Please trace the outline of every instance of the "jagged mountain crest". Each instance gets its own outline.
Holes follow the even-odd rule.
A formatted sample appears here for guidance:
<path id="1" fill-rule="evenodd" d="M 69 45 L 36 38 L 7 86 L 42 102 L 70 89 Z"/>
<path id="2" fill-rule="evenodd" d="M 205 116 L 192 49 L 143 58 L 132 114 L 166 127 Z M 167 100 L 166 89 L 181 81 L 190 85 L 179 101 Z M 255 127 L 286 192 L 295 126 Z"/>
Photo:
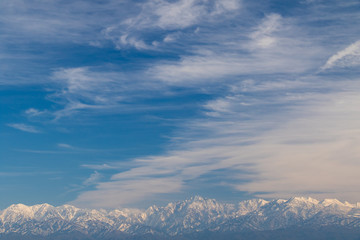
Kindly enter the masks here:
<path id="1" fill-rule="evenodd" d="M 145 210 L 133 209 L 100 210 L 88 209 L 83 209 L 68 205 L 56 207 L 46 204 L 27 206 L 23 204 L 14 204 L 0 212 L 0 234 L 18 233 L 27 235 L 46 236 L 62 232 L 70 233 L 79 232 L 86 235 L 101 236 L 115 232 L 130 234 L 166 234 L 171 236 L 204 231 L 225 232 L 269 230 L 279 229 L 294 226 L 328 226 L 335 225 L 360 228 L 360 204 L 351 204 L 347 202 L 341 202 L 335 199 L 327 199 L 320 201 L 312 198 L 294 197 L 286 200 L 280 199 L 269 201 L 261 199 L 244 200 L 236 204 L 221 203 L 213 199 L 207 199 L 200 196 L 196 196 L 187 200 L 170 203 L 162 207 L 152 206 Z"/>

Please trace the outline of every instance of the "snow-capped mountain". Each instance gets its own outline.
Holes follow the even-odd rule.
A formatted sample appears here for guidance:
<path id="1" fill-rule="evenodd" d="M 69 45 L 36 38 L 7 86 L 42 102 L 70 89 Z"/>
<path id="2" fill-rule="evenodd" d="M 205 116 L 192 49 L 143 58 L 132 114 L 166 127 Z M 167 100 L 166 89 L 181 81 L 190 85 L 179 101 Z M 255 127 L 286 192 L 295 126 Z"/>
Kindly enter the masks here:
<path id="1" fill-rule="evenodd" d="M 121 236 L 154 236 L 158 239 L 167 239 L 172 237 L 204 232 L 213 233 L 230 233 L 252 231 L 269 231 L 294 227 L 317 228 L 332 226 L 343 227 L 360 230 L 360 203 L 355 204 L 343 203 L 335 199 L 327 199 L 320 201 L 311 198 L 297 197 L 286 200 L 281 199 L 269 201 L 258 199 L 243 201 L 236 204 L 224 204 L 212 199 L 207 199 L 197 196 L 188 200 L 170 203 L 163 207 L 152 206 L 145 210 L 130 209 L 114 210 L 110 211 L 82 209 L 67 205 L 56 207 L 46 204 L 28 206 L 21 204 L 15 204 L 0 212 L 0 239 L 16 239 L 4 237 L 9 236 L 25 236 L 37 237 L 48 237 L 62 235 L 76 234 L 77 239 L 122 239 Z"/>

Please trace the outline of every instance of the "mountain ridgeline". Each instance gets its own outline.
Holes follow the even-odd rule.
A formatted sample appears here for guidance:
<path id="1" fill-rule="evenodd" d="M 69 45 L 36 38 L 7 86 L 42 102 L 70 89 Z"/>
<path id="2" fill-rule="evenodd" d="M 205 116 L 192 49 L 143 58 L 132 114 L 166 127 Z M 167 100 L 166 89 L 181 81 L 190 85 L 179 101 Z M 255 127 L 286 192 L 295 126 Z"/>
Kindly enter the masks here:
<path id="1" fill-rule="evenodd" d="M 286 200 L 281 199 L 269 201 L 258 199 L 243 201 L 236 204 L 225 204 L 212 199 L 207 199 L 197 196 L 188 200 L 171 203 L 163 207 L 151 206 L 147 210 L 125 209 L 108 211 L 102 210 L 81 209 L 68 205 L 56 207 L 46 204 L 28 206 L 21 204 L 15 204 L 0 212 L 0 240 L 21 239 L 52 239 L 56 240 L 69 239 L 80 240 L 111 239 L 176 239 L 180 240 L 191 239 L 250 239 L 254 240 L 261 239 L 343 239 L 360 240 L 360 203 L 355 204 L 343 203 L 335 199 L 327 199 L 320 201 L 311 198 L 297 197 Z"/>

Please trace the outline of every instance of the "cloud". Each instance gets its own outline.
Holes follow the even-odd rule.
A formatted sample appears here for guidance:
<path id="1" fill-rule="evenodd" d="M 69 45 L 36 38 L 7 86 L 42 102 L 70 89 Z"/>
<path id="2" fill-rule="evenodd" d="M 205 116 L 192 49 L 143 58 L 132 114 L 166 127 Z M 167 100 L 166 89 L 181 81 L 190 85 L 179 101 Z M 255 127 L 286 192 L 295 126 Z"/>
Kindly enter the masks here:
<path id="1" fill-rule="evenodd" d="M 262 74 L 300 74 L 314 69 L 314 66 L 319 65 L 318 58 L 324 54 L 324 49 L 315 43 L 308 40 L 307 33 L 296 24 L 294 20 L 282 17 L 278 14 L 272 14 L 268 15 L 261 19 L 257 25 L 253 27 L 251 32 L 246 34 L 240 29 L 231 29 L 231 34 L 228 32 L 224 33 L 220 32 L 202 36 L 207 41 L 207 45 L 199 46 L 194 50 L 187 54 L 181 55 L 180 60 L 174 61 L 164 61 L 156 63 L 148 70 L 148 74 L 169 84 L 190 86 L 189 84 L 209 82 L 227 79 L 236 76 L 253 74 L 257 75 Z"/>
<path id="2" fill-rule="evenodd" d="M 312 68 L 311 61 L 311 57 L 312 53 L 308 52 L 308 56 L 304 55 L 300 58 L 295 58 L 293 57 L 296 53 L 294 49 L 292 55 L 290 51 L 287 53 L 279 53 L 278 58 L 273 58 L 273 55 L 263 54 L 248 55 L 244 56 L 240 54 L 232 53 L 216 53 L 210 52 L 192 56 L 184 56 L 179 62 L 171 63 L 158 64 L 149 70 L 149 74 L 153 76 L 153 78 L 161 80 L 171 85 L 202 83 L 227 78 L 239 75 L 256 74 L 278 74 L 276 73 L 292 74 L 301 73 Z M 307 62 L 304 58 L 309 58 Z"/>
<path id="3" fill-rule="evenodd" d="M 149 49 L 150 47 L 146 45 L 144 41 L 143 40 L 139 40 L 133 37 L 129 37 L 129 35 L 125 34 L 121 36 L 119 40 L 116 44 L 116 47 L 121 50 L 122 46 L 130 46 L 135 47 L 135 48 L 140 50 L 145 49 Z"/>
<path id="4" fill-rule="evenodd" d="M 174 33 L 176 34 L 169 34 L 164 37 L 163 41 L 166 43 L 176 41 L 176 40 L 179 36 L 180 34 L 178 33 Z"/>
<path id="5" fill-rule="evenodd" d="M 271 47 L 275 44 L 276 44 L 277 40 L 273 35 L 273 33 L 280 30 L 282 17 L 278 14 L 272 14 L 267 16 L 266 16 L 262 23 L 257 27 L 255 31 L 250 34 L 250 38 L 254 40 L 253 44 L 257 47 L 263 48 L 267 48 Z"/>
<path id="6" fill-rule="evenodd" d="M 179 29 L 187 27 L 192 25 L 199 21 L 199 18 L 206 14 L 204 3 L 203 1 L 200 1 L 203 4 L 196 4 L 200 2 L 199 1 L 189 0 L 181 0 L 171 3 L 165 1 L 158 5 L 154 6 L 155 13 L 158 17 L 157 24 L 160 28 L 169 29 Z"/>
<path id="7" fill-rule="evenodd" d="M 51 1 L 27 0 L 2 0 L 0 3 L 0 23 L 3 27 L 1 28 L 0 61 L 1 68 L 0 75 L 0 83 L 11 86 L 20 85 L 45 85 L 49 83 L 48 73 L 53 69 L 61 66 L 64 61 L 73 63 L 81 58 L 83 54 L 77 54 L 75 58 L 67 46 L 73 45 L 77 50 L 81 46 L 86 47 L 91 46 L 99 48 L 103 48 L 109 46 L 109 42 L 100 31 L 108 26 L 119 22 L 130 16 L 133 8 L 137 5 L 130 1 L 123 1 L 111 0 L 99 2 L 78 0 L 70 1 L 61 1 L 57 0 Z M 52 63 L 56 64 L 46 68 L 40 67 Z M 59 61 L 54 62 L 54 54 L 58 57 Z"/>
<path id="8" fill-rule="evenodd" d="M 19 123 L 10 123 L 12 124 L 7 124 L 7 126 L 17 129 L 21 131 L 32 133 L 40 133 L 40 129 L 39 131 L 36 127 L 30 125 Z"/>
<path id="9" fill-rule="evenodd" d="M 62 143 L 58 143 L 57 146 L 61 148 L 71 149 L 75 148 L 74 147 L 68 144 Z"/>
<path id="10" fill-rule="evenodd" d="M 39 117 L 58 120 L 65 117 L 70 117 L 75 114 L 88 113 L 100 114 L 121 111 L 133 111 L 138 108 L 134 105 L 134 100 L 157 96 L 164 96 L 175 86 L 184 86 L 189 89 L 199 85 L 204 86 L 208 84 L 219 82 L 226 82 L 230 79 L 244 75 L 253 74 L 300 74 L 314 67 L 315 58 L 319 55 L 319 48 L 302 41 L 304 37 L 296 28 L 290 20 L 277 14 L 269 14 L 255 23 L 250 32 L 239 31 L 242 29 L 228 29 L 218 32 L 208 31 L 210 19 L 217 19 L 217 14 L 224 14 L 228 11 L 236 11 L 240 6 L 238 1 L 175 1 L 171 2 L 159 1 L 142 3 L 169 7 L 179 3 L 183 7 L 193 4 L 201 6 L 206 12 L 203 18 L 209 18 L 204 26 L 204 30 L 200 30 L 195 33 L 191 29 L 191 34 L 197 35 L 195 39 L 201 39 L 207 43 L 197 47 L 198 40 L 191 39 L 189 44 L 196 47 L 177 52 L 178 60 L 155 60 L 136 71 L 115 71 L 106 66 L 66 68 L 58 69 L 52 73 L 51 84 L 47 98 L 56 104 L 51 110 L 45 110 L 41 111 L 34 108 L 27 109 L 26 114 L 31 117 Z M 147 32 L 141 25 L 133 22 L 143 21 L 150 13 L 146 12 L 149 8 L 145 8 L 137 17 L 128 19 L 124 24 L 141 32 Z M 175 32 L 167 30 L 162 41 L 171 42 L 176 41 L 189 33 L 184 33 L 180 27 Z M 137 41 L 135 36 L 125 33 L 119 37 L 116 33 L 120 48 L 127 44 L 136 44 L 127 41 Z M 261 43 L 266 37 L 271 37 L 275 41 L 267 47 Z M 148 42 L 139 43 L 138 48 L 148 48 Z M 229 18 L 224 17 L 225 21 L 230 22 L 236 15 L 230 14 Z M 109 27 L 109 32 L 116 31 L 121 27 Z M 161 28 L 158 24 L 153 23 L 156 27 Z M 131 110 L 127 105 L 132 104 Z M 295 41 L 294 35 L 298 36 Z"/>
<path id="11" fill-rule="evenodd" d="M 149 5 L 145 5 L 146 7 L 150 7 L 150 9 L 155 9 L 154 13 L 157 17 L 157 21 L 154 23 L 159 27 L 165 29 L 182 29 L 210 19 L 219 15 L 240 9 L 240 1 L 236 0 L 228 0 L 222 1 L 216 0 L 210 1 L 180 0 L 171 2 L 165 1 L 149 2 Z"/>
<path id="12" fill-rule="evenodd" d="M 20 0 L 5 0 L 0 2 L 0 21 L 5 24 L 2 30 L 4 40 L 20 42 L 31 41 L 46 43 L 53 42 L 73 42 L 85 44 L 89 44 L 95 41 L 101 41 L 101 35 L 99 30 L 109 22 L 114 22 L 115 16 L 117 22 L 121 16 L 127 16 L 127 11 L 134 7 L 126 1 L 120 1 L 111 0 L 101 3 L 76 0 L 70 2 L 56 1 Z"/>
<path id="13" fill-rule="evenodd" d="M 360 194 L 354 183 L 360 181 L 358 173 L 360 166 L 356 160 L 360 155 L 355 149 L 360 140 L 356 135 L 360 126 L 356 120 L 360 114 L 356 106 L 360 99 L 357 92 L 345 92 L 325 97 L 315 104 L 300 111 L 296 117 L 282 126 L 267 133 L 262 137 L 263 141 L 255 146 L 243 149 L 242 156 L 253 159 L 254 169 L 257 173 L 249 183 L 237 186 L 237 189 L 254 192 L 263 192 L 256 195 L 262 197 L 286 197 L 297 194 L 310 195 L 322 198 L 327 197 L 335 197 L 354 201 L 359 199 Z"/>
<path id="14" fill-rule="evenodd" d="M 102 175 L 96 171 L 95 172 L 91 174 L 89 178 L 86 179 L 83 183 L 83 185 L 87 185 L 86 186 L 95 184 L 99 182 L 102 177 Z"/>
<path id="15" fill-rule="evenodd" d="M 309 195 L 320 198 L 329 197 L 351 200 L 357 200 L 359 193 L 354 183 L 360 180 L 356 174 L 359 170 L 359 165 L 353 160 L 358 158 L 357 152 L 351 149 L 360 140 L 353 136 L 360 126 L 354 119 L 358 119 L 360 113 L 356 107 L 360 100 L 357 96 L 360 89 L 357 80 L 334 79 L 330 78 L 323 79 L 311 72 L 317 70 L 321 65 L 321 61 L 328 52 L 300 25 L 298 20 L 270 12 L 264 18 L 256 20 L 246 32 L 241 28 L 228 28 L 224 31 L 212 32 L 202 26 L 196 31 L 197 37 L 203 39 L 202 45 L 194 40 L 184 53 L 180 52 L 176 60 L 163 60 L 154 62 L 144 75 L 154 82 L 168 86 L 180 86 L 194 89 L 198 87 L 208 89 L 213 99 L 206 102 L 201 110 L 205 117 L 187 120 L 174 135 L 172 140 L 177 143 L 160 155 L 134 159 L 126 169 L 115 174 L 109 180 L 98 183 L 95 190 L 82 192 L 72 203 L 78 205 L 109 208 L 129 206 L 145 199 L 149 201 L 163 194 L 169 195 L 188 192 L 194 182 L 208 188 L 220 185 L 239 192 L 246 192 L 256 197 L 288 197 L 294 195 Z M 181 25 L 157 25 L 159 18 L 152 16 L 151 26 L 176 31 L 176 36 L 167 33 L 163 39 L 169 37 L 167 42 L 180 41 L 179 37 L 189 26 L 195 26 L 199 18 L 190 18 Z M 137 31 L 146 25 L 144 14 L 138 19 L 131 19 L 126 23 Z M 225 173 L 215 179 L 210 177 L 220 171 Z M 200 183 L 205 178 L 206 186 Z M 177 4 L 184 3 L 176 0 Z M 213 96 L 214 91 L 218 97 Z"/>
<path id="16" fill-rule="evenodd" d="M 165 108 L 167 106 L 144 104 L 143 100 L 166 95 L 172 90 L 166 84 L 154 79 L 142 72 L 126 72 L 109 70 L 103 66 L 98 68 L 90 67 L 66 68 L 57 70 L 52 73 L 51 84 L 53 85 L 48 90 L 47 99 L 54 103 L 54 107 L 50 110 L 45 110 L 41 112 L 41 117 L 56 120 L 67 118 L 84 113 L 98 115 L 140 111 Z"/>
<path id="17" fill-rule="evenodd" d="M 239 105 L 235 107 L 238 100 L 234 98 L 223 100 L 229 102 L 232 106 L 233 117 L 226 121 L 215 122 L 208 128 L 215 129 L 218 133 L 217 143 L 212 143 L 215 139 L 205 143 L 202 147 L 210 144 L 214 144 L 211 149 L 216 152 L 227 152 L 220 157 L 223 168 L 236 169 L 240 172 L 235 179 L 249 179 L 244 183 L 232 185 L 239 191 L 248 191 L 254 193 L 258 197 L 276 198 L 297 195 L 312 195 L 320 198 L 333 197 L 344 199 L 358 200 L 360 194 L 354 183 L 360 180 L 356 173 L 360 167 L 356 160 L 360 156 L 354 147 L 360 140 L 353 134 L 359 131 L 360 124 L 356 120 L 360 114 L 356 106 L 360 100 L 358 96 L 359 86 L 356 82 L 352 82 L 353 91 L 340 92 L 329 94 L 316 94 L 311 98 L 296 101 L 295 105 L 286 104 L 288 110 L 282 113 L 276 110 L 278 116 L 267 114 L 262 116 L 261 126 L 257 125 L 259 119 L 255 118 L 249 122 L 239 114 L 244 110 Z M 242 145 L 235 142 L 242 139 L 242 135 L 247 137 L 250 144 Z M 241 169 L 252 174 L 243 176 Z M 236 164 L 244 164 L 238 168 Z"/>
<path id="18" fill-rule="evenodd" d="M 85 110 L 91 111 L 91 110 L 100 112 L 113 109 L 119 106 L 120 102 L 124 100 L 126 93 L 137 87 L 126 79 L 122 73 L 116 72 L 101 72 L 93 71 L 86 67 L 82 67 L 78 68 L 71 68 L 59 70 L 53 73 L 53 83 L 58 87 L 54 89 L 55 92 L 49 95 L 49 99 L 59 104 L 62 108 L 52 113 L 55 117 L 56 120 Z"/>
<path id="19" fill-rule="evenodd" d="M 159 41 L 162 40 L 153 37 L 149 38 L 151 31 L 158 31 L 158 36 L 164 35 L 163 39 L 163 43 L 169 43 L 176 39 L 167 33 L 170 31 L 186 31 L 186 29 L 197 25 L 202 25 L 219 19 L 219 15 L 225 18 L 229 16 L 233 17 L 233 13 L 240 8 L 240 0 L 228 0 L 224 1 L 216 0 L 202 0 L 198 1 L 194 0 L 179 0 L 175 1 L 161 0 L 155 1 L 146 1 L 139 5 L 141 9 L 140 13 L 125 20 L 117 24 L 111 25 L 104 29 L 103 34 L 105 38 L 113 42 L 118 49 L 133 47 L 139 50 L 149 49 L 154 50 L 158 50 L 161 45 Z M 153 44 L 155 41 L 157 44 Z"/>
<path id="20" fill-rule="evenodd" d="M 190 120 L 175 135 L 183 140 L 170 150 L 162 155 L 134 159 L 128 170 L 114 174 L 109 181 L 104 181 L 96 185 L 96 190 L 82 192 L 73 203 L 79 205 L 108 208 L 129 206 L 145 198 L 152 199 L 161 194 L 173 194 L 189 191 L 192 182 L 201 183 L 200 179 L 206 179 L 211 186 L 220 185 L 234 189 L 235 191 L 251 193 L 254 197 L 283 198 L 295 195 L 305 195 L 321 198 L 334 198 L 356 201 L 360 196 L 356 183 L 360 181 L 359 174 L 360 166 L 357 160 L 360 156 L 356 147 L 360 142 L 358 135 L 360 124 L 357 120 L 360 116 L 360 111 L 357 107 L 360 103 L 359 91 L 360 87 L 356 79 L 330 85 L 334 88 L 328 92 L 310 94 L 303 89 L 315 89 L 324 83 L 314 83 L 310 77 L 308 85 L 290 85 L 285 90 L 283 85 L 278 90 L 275 86 L 263 88 L 259 96 L 245 93 L 241 88 L 229 88 L 228 96 L 220 97 L 204 104 L 204 112 L 209 117 Z M 217 176 L 215 180 L 210 177 L 221 171 L 225 174 Z M 347 90 L 338 91 L 344 86 L 352 86 Z M 112 202 L 107 196 L 117 200 Z"/>
<path id="21" fill-rule="evenodd" d="M 120 167 L 113 166 L 106 164 L 97 164 L 99 165 L 93 164 L 85 164 L 81 165 L 82 167 L 90 169 L 99 170 L 106 170 L 118 168 Z"/>
<path id="22" fill-rule="evenodd" d="M 347 67 L 352 67 L 359 66 L 360 64 L 360 40 L 359 40 L 345 48 L 329 58 L 325 64 L 325 65 L 320 69 L 325 70 L 338 67 L 342 68 Z"/>
<path id="23" fill-rule="evenodd" d="M 168 93 L 170 87 L 179 85 L 191 88 L 198 84 L 205 85 L 212 82 L 224 81 L 235 76 L 250 74 L 299 74 L 314 67 L 314 58 L 319 55 L 319 48 L 305 42 L 303 33 L 294 27 L 289 19 L 282 17 L 278 14 L 268 14 L 262 19 L 256 21 L 250 32 L 244 31 L 243 27 L 229 28 L 230 23 L 235 21 L 240 26 L 245 20 L 239 16 L 239 12 L 242 8 L 241 2 L 236 0 L 218 1 L 220 0 L 206 1 L 183 0 L 173 1 L 158 0 L 126 5 L 131 11 L 122 18 L 115 19 L 106 17 L 107 21 L 98 23 L 98 30 L 102 28 L 103 37 L 115 42 L 118 49 L 127 48 L 131 46 L 141 50 L 159 48 L 164 43 L 174 44 L 180 40 L 181 44 L 173 51 L 176 60 L 155 59 L 151 63 L 135 65 L 139 70 L 133 71 L 115 71 L 105 66 L 64 68 L 58 69 L 53 73 L 47 98 L 56 104 L 52 110 L 39 110 L 33 107 L 25 111 L 28 116 L 46 119 L 59 119 L 83 112 L 100 113 L 119 111 L 124 111 L 128 103 L 133 103 L 133 99 Z M 65 6 L 73 10 L 83 6 L 91 12 L 96 9 L 96 5 L 76 1 Z M 100 7 L 106 12 L 116 5 L 116 1 L 110 1 Z M 24 6 L 24 11 L 36 19 L 37 14 L 28 12 L 32 5 L 21 1 Z M 60 2 L 47 7 L 51 10 L 58 9 Z M 34 8 L 43 10 L 44 6 L 35 3 Z M 93 21 L 80 24 L 79 28 L 86 26 Z M 154 30 L 158 38 L 152 39 Z M 79 21 L 74 15 L 70 20 Z M 215 27 L 222 31 L 211 31 Z M 116 8 L 115 12 L 122 11 Z"/>
<path id="24" fill-rule="evenodd" d="M 87 206 L 95 208 L 111 208 L 118 207 L 130 204 L 148 197 L 153 196 L 157 194 L 167 193 L 179 191 L 181 188 L 181 182 L 173 176 L 168 178 L 156 179 L 155 178 L 141 179 L 136 179 L 129 181 L 116 181 L 103 183 L 99 183 L 96 187 L 97 189 L 93 191 L 88 191 L 81 193 L 76 200 L 71 202 L 71 204 L 82 206 Z M 115 204 L 114 199 L 117 199 Z"/>
<path id="25" fill-rule="evenodd" d="M 26 110 L 25 113 L 27 115 L 31 117 L 38 116 L 44 113 L 34 108 L 30 108 Z"/>

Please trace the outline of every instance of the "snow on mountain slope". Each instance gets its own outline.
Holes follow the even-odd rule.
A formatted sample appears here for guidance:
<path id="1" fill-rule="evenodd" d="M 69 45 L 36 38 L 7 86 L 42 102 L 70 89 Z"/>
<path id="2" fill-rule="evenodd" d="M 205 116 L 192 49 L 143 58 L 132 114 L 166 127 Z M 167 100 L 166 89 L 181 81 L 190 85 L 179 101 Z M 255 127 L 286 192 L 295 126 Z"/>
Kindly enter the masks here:
<path id="1" fill-rule="evenodd" d="M 46 204 L 28 206 L 21 204 L 15 204 L 0 212 L 0 233 L 4 234 L 13 233 L 46 236 L 60 232 L 65 233 L 77 232 L 98 237 L 111 232 L 122 232 L 128 234 L 139 234 L 159 232 L 171 235 L 184 234 L 205 231 L 218 231 L 271 230 L 296 226 L 327 226 L 336 225 L 360 228 L 360 204 L 343 203 L 335 199 L 327 199 L 320 201 L 311 198 L 297 197 L 286 200 L 281 199 L 269 201 L 258 199 L 243 201 L 236 204 L 224 204 L 212 199 L 207 199 L 197 196 L 190 199 L 169 204 L 163 207 L 153 206 L 144 211 L 136 209 L 126 209 L 109 211 L 101 210 L 82 209 L 67 205 L 56 207 Z"/>

